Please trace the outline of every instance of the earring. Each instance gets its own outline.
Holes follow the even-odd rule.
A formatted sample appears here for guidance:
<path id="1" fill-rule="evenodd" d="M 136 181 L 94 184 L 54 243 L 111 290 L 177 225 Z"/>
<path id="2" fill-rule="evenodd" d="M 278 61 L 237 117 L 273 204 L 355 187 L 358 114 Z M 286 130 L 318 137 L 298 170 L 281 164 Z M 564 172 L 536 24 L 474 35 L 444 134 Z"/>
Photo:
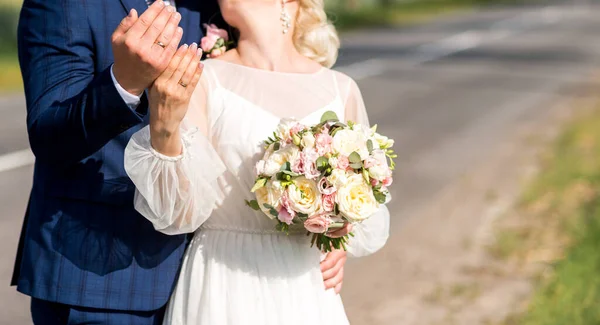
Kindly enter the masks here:
<path id="1" fill-rule="evenodd" d="M 287 34 L 289 27 L 290 29 L 291 23 L 291 18 L 290 16 L 285 9 L 285 0 L 281 1 L 282 8 L 281 12 L 280 19 L 282 26 L 282 32 L 283 34 Z"/>

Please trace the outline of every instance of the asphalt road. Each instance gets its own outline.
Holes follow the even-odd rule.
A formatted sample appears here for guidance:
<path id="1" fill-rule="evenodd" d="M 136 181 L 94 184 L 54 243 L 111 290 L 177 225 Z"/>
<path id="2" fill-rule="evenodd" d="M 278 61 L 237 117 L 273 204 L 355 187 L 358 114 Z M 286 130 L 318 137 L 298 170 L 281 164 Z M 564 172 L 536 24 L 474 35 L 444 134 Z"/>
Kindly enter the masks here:
<path id="1" fill-rule="evenodd" d="M 575 8 L 569 4 L 534 7 L 506 7 L 456 15 L 431 23 L 406 29 L 381 28 L 345 34 L 338 67 L 357 79 L 368 107 L 371 121 L 380 125 L 382 132 L 396 139 L 396 147 L 400 157 L 390 209 L 393 215 L 392 238 L 385 250 L 394 250 L 393 235 L 407 218 L 415 218 L 415 212 L 428 204 L 433 196 L 473 168 L 486 157 L 488 152 L 521 123 L 539 117 L 557 96 L 569 96 L 586 84 L 589 76 L 600 64 L 600 7 Z M 21 95 L 0 98 L 0 159 L 0 234 L 4 244 L 0 248 L 0 278 L 6 285 L 0 287 L 0 324 L 30 324 L 27 299 L 8 286 L 23 214 L 31 184 L 32 167 L 28 165 L 27 138 L 24 124 L 25 112 Z M 344 292 L 349 315 L 359 324 L 364 324 L 360 306 L 377 299 L 377 286 L 364 293 L 365 286 L 353 284 L 364 280 L 365 274 L 354 270 L 365 270 L 367 265 L 386 263 L 375 256 L 350 262 Z M 397 324 L 388 319 L 379 324 Z"/>

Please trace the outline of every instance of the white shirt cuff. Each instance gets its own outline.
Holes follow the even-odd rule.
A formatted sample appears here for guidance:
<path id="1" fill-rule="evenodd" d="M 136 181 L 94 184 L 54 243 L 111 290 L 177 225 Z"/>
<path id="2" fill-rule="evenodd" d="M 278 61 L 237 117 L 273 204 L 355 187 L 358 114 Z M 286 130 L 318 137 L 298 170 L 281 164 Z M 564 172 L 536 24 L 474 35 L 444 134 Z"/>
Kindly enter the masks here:
<path id="1" fill-rule="evenodd" d="M 123 88 L 118 82 L 115 77 L 113 73 L 113 66 L 111 66 L 111 70 L 110 71 L 112 80 L 118 92 L 122 98 L 129 107 L 131 109 L 136 109 L 139 104 L 140 104 L 141 100 L 141 96 L 137 96 L 130 93 Z"/>

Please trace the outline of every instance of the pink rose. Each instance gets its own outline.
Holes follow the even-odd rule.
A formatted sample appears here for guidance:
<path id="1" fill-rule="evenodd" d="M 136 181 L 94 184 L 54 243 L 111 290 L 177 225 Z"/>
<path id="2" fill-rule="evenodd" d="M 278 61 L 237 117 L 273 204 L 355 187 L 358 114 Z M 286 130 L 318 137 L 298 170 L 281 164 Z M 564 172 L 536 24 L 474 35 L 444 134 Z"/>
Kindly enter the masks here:
<path id="1" fill-rule="evenodd" d="M 393 178 L 390 176 L 386 177 L 383 181 L 384 182 L 382 182 L 385 187 L 389 187 L 392 183 L 393 182 Z"/>
<path id="2" fill-rule="evenodd" d="M 323 155 L 332 151 L 332 145 L 333 139 L 329 134 L 325 133 L 321 133 L 316 135 L 316 145 L 318 154 L 322 156 Z"/>
<path id="3" fill-rule="evenodd" d="M 201 43 L 200 45 L 203 51 L 206 53 L 210 54 L 214 47 L 218 38 L 216 38 L 213 36 L 206 36 L 201 39 Z"/>
<path id="4" fill-rule="evenodd" d="M 338 164 L 337 168 L 342 169 L 340 170 L 345 170 L 349 168 L 349 158 L 343 155 L 339 155 L 337 158 L 338 160 Z"/>
<path id="5" fill-rule="evenodd" d="M 216 41 L 218 38 L 222 38 L 226 43 L 229 39 L 227 31 L 223 29 L 219 29 L 215 24 L 204 24 L 203 26 L 207 29 L 206 36 L 209 37 L 214 37 Z"/>
<path id="6" fill-rule="evenodd" d="M 335 202 L 335 195 L 333 194 L 329 194 L 331 195 L 322 195 L 322 205 L 325 211 L 327 212 L 331 212 L 334 210 Z"/>
<path id="7" fill-rule="evenodd" d="M 304 222 L 304 226 L 309 232 L 314 233 L 321 233 L 319 234 L 325 233 L 328 229 L 330 224 L 330 220 L 326 214 L 318 214 L 310 217 Z"/>
<path id="8" fill-rule="evenodd" d="M 326 177 L 322 177 L 318 184 L 319 191 L 323 194 L 326 195 L 330 195 L 336 192 L 336 188 L 331 185 Z"/>
<path id="9" fill-rule="evenodd" d="M 315 179 L 322 174 L 317 170 L 316 161 L 319 156 L 317 152 L 314 148 L 305 148 L 301 153 L 301 159 L 303 159 L 304 174 L 307 179 Z"/>

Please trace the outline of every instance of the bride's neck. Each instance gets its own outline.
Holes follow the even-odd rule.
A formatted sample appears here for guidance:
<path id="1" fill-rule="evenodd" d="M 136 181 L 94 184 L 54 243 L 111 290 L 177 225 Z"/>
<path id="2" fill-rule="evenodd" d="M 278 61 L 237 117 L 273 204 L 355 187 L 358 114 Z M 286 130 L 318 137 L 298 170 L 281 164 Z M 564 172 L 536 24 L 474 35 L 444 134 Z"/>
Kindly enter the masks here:
<path id="1" fill-rule="evenodd" d="M 240 38 L 238 42 L 236 51 L 242 64 L 260 69 L 276 71 L 288 70 L 293 68 L 292 64 L 300 55 L 296 49 L 293 42 L 292 36 L 294 32 L 294 26 L 290 27 L 287 33 L 283 33 L 283 28 L 278 15 L 270 12 L 269 16 L 275 16 L 271 19 L 264 19 L 264 15 L 254 15 L 248 14 L 244 27 L 240 29 Z M 292 18 L 296 15 L 295 8 L 289 8 L 288 12 Z"/>

